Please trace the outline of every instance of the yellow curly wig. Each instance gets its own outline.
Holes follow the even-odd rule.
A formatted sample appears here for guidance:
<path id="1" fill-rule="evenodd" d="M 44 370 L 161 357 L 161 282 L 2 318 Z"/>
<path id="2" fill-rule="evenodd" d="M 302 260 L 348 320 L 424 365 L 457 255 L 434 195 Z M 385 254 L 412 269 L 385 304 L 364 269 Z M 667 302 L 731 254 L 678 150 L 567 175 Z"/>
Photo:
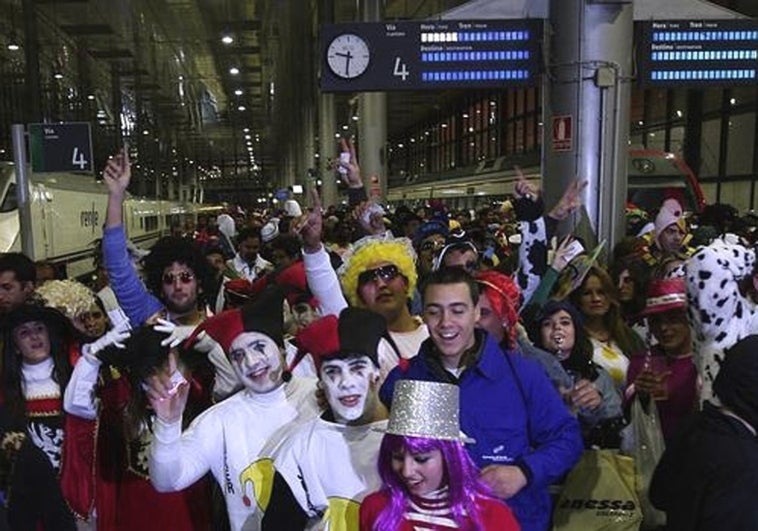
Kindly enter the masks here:
<path id="1" fill-rule="evenodd" d="M 408 282 L 406 293 L 408 298 L 412 298 L 417 284 L 417 273 L 415 265 L 415 254 L 409 240 L 405 238 L 382 239 L 372 238 L 363 238 L 367 241 L 356 242 L 353 252 L 348 256 L 340 269 L 340 278 L 343 290 L 350 304 L 354 306 L 363 306 L 358 294 L 358 276 L 376 263 L 385 261 L 396 265 Z"/>

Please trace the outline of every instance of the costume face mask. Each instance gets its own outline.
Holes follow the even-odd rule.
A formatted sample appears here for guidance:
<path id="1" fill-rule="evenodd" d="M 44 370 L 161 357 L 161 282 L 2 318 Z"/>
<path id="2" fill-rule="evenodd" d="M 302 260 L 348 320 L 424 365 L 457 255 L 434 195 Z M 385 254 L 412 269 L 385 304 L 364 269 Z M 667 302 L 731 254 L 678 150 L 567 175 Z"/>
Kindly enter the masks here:
<path id="1" fill-rule="evenodd" d="M 266 393 L 275 389 L 282 383 L 282 360 L 279 348 L 271 338 L 259 332 L 243 332 L 232 341 L 229 352 L 229 359 L 241 383 L 249 390 L 254 393 Z"/>
<path id="2" fill-rule="evenodd" d="M 324 360 L 321 366 L 319 375 L 330 407 L 337 421 L 345 424 L 359 419 L 365 412 L 368 396 L 372 389 L 372 384 L 377 381 L 379 374 L 378 370 L 369 357 L 364 355 L 345 359 L 334 359 Z"/>

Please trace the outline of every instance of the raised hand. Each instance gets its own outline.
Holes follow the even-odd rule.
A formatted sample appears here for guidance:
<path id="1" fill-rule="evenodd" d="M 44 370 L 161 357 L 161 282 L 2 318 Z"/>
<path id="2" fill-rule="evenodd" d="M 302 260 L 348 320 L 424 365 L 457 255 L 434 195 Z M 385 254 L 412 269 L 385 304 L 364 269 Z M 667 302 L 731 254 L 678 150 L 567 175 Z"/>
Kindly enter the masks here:
<path id="1" fill-rule="evenodd" d="M 517 180 L 514 186 L 514 196 L 518 199 L 525 197 L 534 200 L 536 200 L 539 194 L 539 190 L 532 186 L 528 181 L 520 166 L 513 166 L 517 176 Z"/>
<path id="2" fill-rule="evenodd" d="M 340 141 L 341 152 L 345 152 L 350 153 L 350 162 L 343 162 L 340 157 L 335 161 L 337 165 L 347 170 L 345 173 L 341 173 L 343 180 L 348 187 L 353 188 L 360 188 L 364 186 L 357 158 L 354 144 L 349 139 L 341 138 Z"/>
<path id="3" fill-rule="evenodd" d="M 120 323 L 98 339 L 89 344 L 83 345 L 82 350 L 83 355 L 88 356 L 95 356 L 104 349 L 111 346 L 121 349 L 125 348 L 123 342 L 130 337 L 131 328 L 128 320 Z"/>
<path id="4" fill-rule="evenodd" d="M 123 195 L 130 182 L 131 176 L 131 171 L 129 157 L 126 150 L 122 149 L 114 156 L 109 159 L 103 173 L 104 181 L 110 195 Z"/>
<path id="5" fill-rule="evenodd" d="M 181 344 L 194 331 L 195 327 L 194 325 L 177 325 L 172 322 L 162 318 L 159 318 L 152 328 L 156 331 L 168 334 L 166 338 L 161 341 L 161 346 L 169 346 L 170 348 L 174 348 Z"/>
<path id="6" fill-rule="evenodd" d="M 568 235 L 563 239 L 554 253 L 552 262 L 550 265 L 556 272 L 561 273 L 565 268 L 573 257 L 572 246 L 570 245 L 573 239 L 572 235 Z"/>
<path id="7" fill-rule="evenodd" d="M 582 193 L 588 184 L 587 179 L 576 179 L 571 182 L 558 202 L 548 214 L 548 216 L 559 221 L 564 220 L 582 205 Z"/>
<path id="8" fill-rule="evenodd" d="M 355 207 L 353 214 L 354 217 L 368 234 L 375 235 L 379 235 L 385 233 L 387 229 L 384 222 L 384 209 L 379 205 L 371 201 L 364 201 Z"/>
<path id="9" fill-rule="evenodd" d="M 300 217 L 294 225 L 294 230 L 299 233 L 303 241 L 304 250 L 308 253 L 313 253 L 318 251 L 321 247 L 323 228 L 323 219 L 321 201 L 316 188 L 310 188 L 312 208 Z"/>
<path id="10" fill-rule="evenodd" d="M 165 422 L 170 423 L 181 420 L 187 402 L 189 391 L 189 385 L 177 368 L 176 352 L 169 352 L 168 369 L 160 369 L 154 374 L 146 378 L 143 384 L 143 388 L 158 418 Z"/>

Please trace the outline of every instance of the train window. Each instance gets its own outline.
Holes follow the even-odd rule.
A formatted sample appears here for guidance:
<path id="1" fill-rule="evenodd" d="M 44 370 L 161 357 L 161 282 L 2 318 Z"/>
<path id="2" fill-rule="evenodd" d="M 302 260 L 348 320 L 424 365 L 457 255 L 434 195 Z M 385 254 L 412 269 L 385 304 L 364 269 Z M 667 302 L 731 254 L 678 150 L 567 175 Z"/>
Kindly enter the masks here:
<path id="1" fill-rule="evenodd" d="M 0 212 L 4 213 L 13 211 L 13 210 L 17 209 L 17 199 L 15 191 L 16 186 L 15 183 L 10 183 L 4 198 L 3 199 L 2 204 L 0 204 Z"/>
<path id="2" fill-rule="evenodd" d="M 144 228 L 146 232 L 154 231 L 158 229 L 158 224 L 159 220 L 157 215 L 150 216 L 146 216 L 145 219 Z"/>

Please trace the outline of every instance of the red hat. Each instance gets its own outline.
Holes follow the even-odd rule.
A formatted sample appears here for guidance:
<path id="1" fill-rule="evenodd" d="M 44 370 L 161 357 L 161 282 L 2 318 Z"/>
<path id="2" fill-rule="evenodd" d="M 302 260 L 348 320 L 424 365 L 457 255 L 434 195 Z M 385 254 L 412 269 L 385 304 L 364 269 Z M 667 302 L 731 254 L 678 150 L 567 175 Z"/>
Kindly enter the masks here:
<path id="1" fill-rule="evenodd" d="M 302 329 L 295 337 L 295 342 L 298 347 L 298 353 L 292 361 L 287 371 L 289 375 L 306 354 L 310 353 L 318 373 L 322 363 L 326 359 L 342 356 L 359 355 L 364 355 L 370 358 L 377 367 L 379 365 L 377 349 L 381 338 L 387 336 L 387 328 L 385 319 L 378 314 L 367 309 L 352 307 L 347 307 L 341 312 L 339 319 L 333 315 L 328 315 L 317 320 Z"/>
<path id="2" fill-rule="evenodd" d="M 288 303 L 292 306 L 300 302 L 306 302 L 314 308 L 317 306 L 317 302 L 308 287 L 304 263 L 301 259 L 279 272 L 275 278 L 274 283 L 282 288 Z"/>
<path id="3" fill-rule="evenodd" d="M 283 343 L 283 294 L 279 288 L 270 288 L 265 290 L 254 300 L 240 308 L 224 311 L 203 321 L 185 341 L 185 346 L 191 346 L 201 332 L 205 332 L 221 345 L 224 351 L 228 355 L 231 344 L 237 336 L 244 332 L 259 332 L 269 337 L 281 347 Z"/>
<path id="4" fill-rule="evenodd" d="M 684 279 L 677 278 L 671 279 L 659 279 L 650 281 L 647 297 L 646 307 L 643 314 L 648 315 L 666 312 L 670 310 L 685 309 L 687 306 L 687 291 Z"/>

